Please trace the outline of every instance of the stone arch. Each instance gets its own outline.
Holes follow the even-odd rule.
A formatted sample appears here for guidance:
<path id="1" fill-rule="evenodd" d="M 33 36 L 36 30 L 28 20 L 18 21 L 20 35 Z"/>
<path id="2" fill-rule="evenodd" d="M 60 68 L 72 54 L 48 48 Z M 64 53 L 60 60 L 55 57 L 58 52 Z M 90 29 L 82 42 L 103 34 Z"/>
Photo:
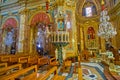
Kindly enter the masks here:
<path id="1" fill-rule="evenodd" d="M 30 39 L 29 40 L 30 40 L 30 52 L 34 52 L 35 51 L 36 52 L 35 49 L 36 48 L 37 42 L 36 40 L 37 40 L 38 36 L 37 34 L 39 31 L 40 27 L 44 33 L 43 35 L 45 35 L 45 31 L 47 27 L 52 23 L 52 18 L 51 18 L 50 14 L 47 14 L 46 12 L 43 11 L 37 12 L 35 14 L 32 15 L 29 21 L 29 25 L 30 25 Z M 43 40 L 43 43 L 45 43 L 45 40 Z M 33 42 L 33 45 L 31 44 L 31 42 Z M 44 45 L 43 45 L 43 48 L 44 48 Z M 43 38 L 46 39 L 46 38 Z M 45 37 L 45 36 L 44 36 Z M 42 39 L 42 38 L 41 39 Z M 45 49 L 44 50 L 45 50 Z"/>

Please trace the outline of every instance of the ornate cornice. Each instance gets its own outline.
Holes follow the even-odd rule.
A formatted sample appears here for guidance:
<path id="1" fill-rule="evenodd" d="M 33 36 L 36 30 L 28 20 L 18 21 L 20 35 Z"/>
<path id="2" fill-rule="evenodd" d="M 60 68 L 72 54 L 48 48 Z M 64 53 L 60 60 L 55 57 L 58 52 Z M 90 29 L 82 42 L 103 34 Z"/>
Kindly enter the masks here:
<path id="1" fill-rule="evenodd" d="M 87 17 L 81 16 L 77 13 L 76 14 L 76 22 L 80 23 L 84 23 L 89 20 L 91 20 L 99 22 L 99 15 L 96 15 L 91 17 Z"/>

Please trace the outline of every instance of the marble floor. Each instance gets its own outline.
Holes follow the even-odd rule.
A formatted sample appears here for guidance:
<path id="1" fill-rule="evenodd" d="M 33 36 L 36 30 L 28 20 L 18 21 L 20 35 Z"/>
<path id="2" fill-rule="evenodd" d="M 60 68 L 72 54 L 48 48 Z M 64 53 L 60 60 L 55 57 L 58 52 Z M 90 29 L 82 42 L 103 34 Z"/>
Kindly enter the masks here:
<path id="1" fill-rule="evenodd" d="M 81 63 L 81 65 L 83 73 L 82 75 L 84 80 L 106 80 L 105 76 L 104 75 L 103 70 L 104 66 L 100 63 L 90 62 L 89 63 L 87 62 L 85 63 Z M 57 74 L 64 76 L 66 76 L 66 80 L 78 80 L 78 76 L 77 69 L 76 67 L 76 73 L 74 69 L 75 69 L 75 65 L 79 64 L 76 62 L 77 63 L 72 63 L 72 66 L 67 69 L 65 70 L 67 71 L 62 72 L 60 71 L 61 67 L 59 67 L 58 71 L 59 73 Z M 53 75 L 52 73 L 48 79 L 49 80 L 51 80 L 51 78 Z M 40 73 L 44 73 L 47 71 L 41 71 L 39 70 Z"/>
<path id="2" fill-rule="evenodd" d="M 103 65 L 100 63 L 81 63 L 81 65 L 83 73 L 83 79 L 86 80 L 106 80 L 106 79 L 103 72 Z M 71 71 L 68 73 L 63 73 L 60 75 L 65 76 L 66 76 L 66 80 L 78 80 L 78 75 L 76 72 L 75 74 L 73 69 L 72 71 L 72 68 L 73 67 L 74 70 L 74 66 L 75 65 L 78 63 L 74 63 L 76 64 L 73 64 L 73 66 L 71 67 Z M 71 77 L 70 75 L 71 73 Z M 77 70 L 76 71 L 77 73 Z"/>

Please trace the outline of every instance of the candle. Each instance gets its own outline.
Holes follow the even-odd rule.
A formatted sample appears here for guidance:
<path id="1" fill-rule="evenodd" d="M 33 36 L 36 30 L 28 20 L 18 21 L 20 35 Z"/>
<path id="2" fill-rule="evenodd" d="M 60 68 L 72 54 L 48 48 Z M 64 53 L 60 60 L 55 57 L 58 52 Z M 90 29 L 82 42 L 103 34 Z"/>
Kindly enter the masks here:
<path id="1" fill-rule="evenodd" d="M 63 42 L 63 33 L 62 31 L 61 38 L 61 42 Z"/>
<path id="2" fill-rule="evenodd" d="M 59 32 L 56 36 L 58 37 L 57 40 L 59 43 Z"/>
<path id="3" fill-rule="evenodd" d="M 56 39 L 55 33 L 55 31 L 53 35 L 54 37 L 54 43 Z"/>

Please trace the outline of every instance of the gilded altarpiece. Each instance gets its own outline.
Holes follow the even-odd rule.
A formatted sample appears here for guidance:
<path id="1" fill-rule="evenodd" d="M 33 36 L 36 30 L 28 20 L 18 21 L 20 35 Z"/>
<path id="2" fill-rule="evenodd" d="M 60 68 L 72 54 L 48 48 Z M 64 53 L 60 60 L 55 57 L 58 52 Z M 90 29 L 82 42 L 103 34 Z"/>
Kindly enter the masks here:
<path id="1" fill-rule="evenodd" d="M 100 47 L 99 41 L 99 37 L 97 35 L 98 26 L 97 28 L 98 25 L 97 22 L 93 21 L 92 22 L 88 22 L 84 24 L 84 40 L 85 48 L 89 49 L 90 50 L 95 51 L 99 49 Z"/>

